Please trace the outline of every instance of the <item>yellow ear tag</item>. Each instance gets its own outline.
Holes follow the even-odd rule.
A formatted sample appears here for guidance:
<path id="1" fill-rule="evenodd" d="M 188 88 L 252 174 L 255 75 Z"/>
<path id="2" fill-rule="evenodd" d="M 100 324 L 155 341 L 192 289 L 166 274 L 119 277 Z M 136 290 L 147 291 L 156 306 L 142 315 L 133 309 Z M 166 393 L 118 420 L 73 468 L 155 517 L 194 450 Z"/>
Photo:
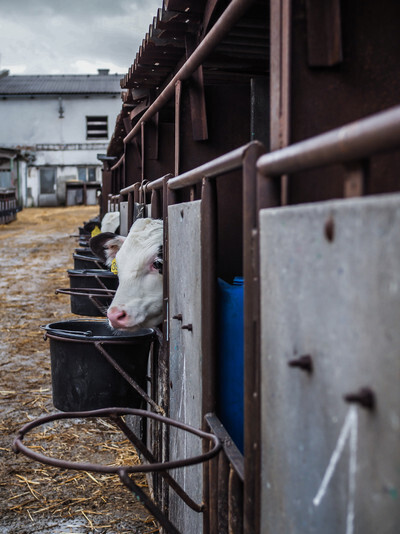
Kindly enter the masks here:
<path id="1" fill-rule="evenodd" d="M 117 275 L 118 274 L 118 270 L 116 262 L 116 261 L 115 257 L 112 261 L 110 269 L 112 273 Z"/>
<path id="2" fill-rule="evenodd" d="M 95 226 L 95 227 L 91 232 L 91 237 L 93 237 L 101 233 L 101 231 L 99 227 L 100 226 Z"/>

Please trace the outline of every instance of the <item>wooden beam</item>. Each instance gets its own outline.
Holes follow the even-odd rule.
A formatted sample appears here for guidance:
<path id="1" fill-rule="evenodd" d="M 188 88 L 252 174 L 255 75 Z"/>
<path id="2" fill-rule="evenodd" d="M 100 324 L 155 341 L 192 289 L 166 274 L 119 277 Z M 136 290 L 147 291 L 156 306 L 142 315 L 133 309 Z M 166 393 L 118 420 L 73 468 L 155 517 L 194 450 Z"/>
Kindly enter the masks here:
<path id="1" fill-rule="evenodd" d="M 307 18 L 307 31 L 308 63 L 310 67 L 329 67 L 337 64 L 343 61 L 342 46 L 341 23 L 340 0 L 306 0 Z"/>
<path id="2" fill-rule="evenodd" d="M 190 103 L 193 138 L 196 141 L 208 140 L 208 133 L 206 109 L 204 86 L 203 68 L 202 64 L 192 75 L 189 81 L 189 89 Z M 191 34 L 187 34 L 185 39 L 186 47 L 186 56 L 187 58 L 192 54 L 196 47 L 196 42 L 195 37 Z"/>

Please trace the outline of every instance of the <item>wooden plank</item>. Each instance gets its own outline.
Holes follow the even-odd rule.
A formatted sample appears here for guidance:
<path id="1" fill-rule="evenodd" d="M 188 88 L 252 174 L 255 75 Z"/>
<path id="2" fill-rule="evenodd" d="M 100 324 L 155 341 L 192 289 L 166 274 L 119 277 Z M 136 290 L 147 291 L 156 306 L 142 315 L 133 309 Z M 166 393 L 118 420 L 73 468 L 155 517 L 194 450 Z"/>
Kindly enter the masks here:
<path id="1" fill-rule="evenodd" d="M 308 65 L 314 67 L 329 67 L 342 62 L 343 58 L 342 50 L 341 21 L 340 0 L 306 0 L 307 16 L 307 34 L 308 56 Z"/>
<path id="2" fill-rule="evenodd" d="M 190 107 L 192 124 L 193 138 L 196 141 L 208 140 L 208 133 L 206 107 L 204 87 L 203 67 L 201 65 L 192 75 L 189 82 Z M 191 34 L 187 34 L 185 39 L 186 47 L 186 57 L 188 58 L 193 52 L 196 46 L 196 38 Z"/>
<path id="3" fill-rule="evenodd" d="M 289 144 L 290 134 L 290 77 L 291 35 L 291 0 L 272 0 L 270 11 L 270 39 L 271 47 L 270 54 L 271 106 L 270 129 L 270 147 L 271 151 L 285 147 Z M 288 180 L 287 176 L 283 176 L 281 180 L 281 202 L 284 206 L 287 202 L 288 190 Z"/>

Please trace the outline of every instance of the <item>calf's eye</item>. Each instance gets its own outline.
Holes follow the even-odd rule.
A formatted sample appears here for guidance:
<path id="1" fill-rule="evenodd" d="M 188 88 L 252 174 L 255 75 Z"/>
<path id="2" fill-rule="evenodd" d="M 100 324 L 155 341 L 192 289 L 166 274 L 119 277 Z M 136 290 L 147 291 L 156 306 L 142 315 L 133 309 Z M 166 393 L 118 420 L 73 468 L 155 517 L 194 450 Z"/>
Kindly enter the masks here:
<path id="1" fill-rule="evenodd" d="M 162 259 L 158 258 L 155 258 L 157 259 L 153 262 L 152 267 L 156 270 L 161 274 L 162 274 L 163 263 Z"/>

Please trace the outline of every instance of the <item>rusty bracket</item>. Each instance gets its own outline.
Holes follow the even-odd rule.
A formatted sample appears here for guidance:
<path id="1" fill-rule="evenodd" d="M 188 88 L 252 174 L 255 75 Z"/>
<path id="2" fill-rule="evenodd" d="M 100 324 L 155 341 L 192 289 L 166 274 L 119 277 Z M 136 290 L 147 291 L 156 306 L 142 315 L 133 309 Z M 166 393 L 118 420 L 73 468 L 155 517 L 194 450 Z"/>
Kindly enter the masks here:
<path id="1" fill-rule="evenodd" d="M 126 372 L 110 355 L 103 346 L 103 342 L 98 341 L 93 344 L 96 348 L 106 359 L 123 378 L 131 385 L 144 400 L 154 408 L 156 412 L 164 416 L 166 415 L 165 410 L 154 401 L 137 383 L 133 378 L 129 376 Z"/>
<path id="2" fill-rule="evenodd" d="M 217 436 L 192 427 L 188 425 L 148 411 L 129 408 L 107 408 L 103 409 L 84 412 L 68 412 L 52 414 L 40 418 L 27 424 L 19 430 L 12 446 L 15 453 L 21 452 L 33 460 L 63 469 L 71 469 L 103 473 L 118 474 L 122 483 L 137 496 L 160 523 L 168 534 L 179 534 L 179 532 L 160 509 L 133 481 L 129 475 L 131 473 L 165 472 L 166 470 L 204 463 L 217 455 L 221 449 L 221 442 Z M 132 415 L 157 420 L 166 425 L 170 425 L 188 432 L 201 438 L 209 440 L 212 444 L 208 451 L 200 455 L 178 460 L 130 466 L 115 466 L 73 462 L 45 456 L 25 446 L 22 441 L 26 433 L 40 425 L 62 419 L 104 417 L 109 417 L 125 433 L 126 426 L 121 417 L 126 415 Z M 173 480 L 171 487 L 182 497 L 183 493 L 187 498 L 183 500 L 197 512 L 205 511 L 202 505 L 191 506 L 192 501 L 168 473 L 166 477 Z M 144 444 L 135 437 L 141 444 L 140 450 L 147 450 Z M 131 442 L 132 432 L 126 435 Z"/>
<path id="3" fill-rule="evenodd" d="M 306 372 L 311 374 L 313 371 L 313 361 L 311 356 L 309 355 L 303 355 L 299 357 L 300 358 L 289 360 L 288 362 L 288 366 L 298 368 Z"/>
<path id="4" fill-rule="evenodd" d="M 353 403 L 357 404 L 366 409 L 372 411 L 375 409 L 376 403 L 376 397 L 374 391 L 369 387 L 362 387 L 357 391 L 346 394 L 343 396 L 344 400 L 348 403 Z"/>

